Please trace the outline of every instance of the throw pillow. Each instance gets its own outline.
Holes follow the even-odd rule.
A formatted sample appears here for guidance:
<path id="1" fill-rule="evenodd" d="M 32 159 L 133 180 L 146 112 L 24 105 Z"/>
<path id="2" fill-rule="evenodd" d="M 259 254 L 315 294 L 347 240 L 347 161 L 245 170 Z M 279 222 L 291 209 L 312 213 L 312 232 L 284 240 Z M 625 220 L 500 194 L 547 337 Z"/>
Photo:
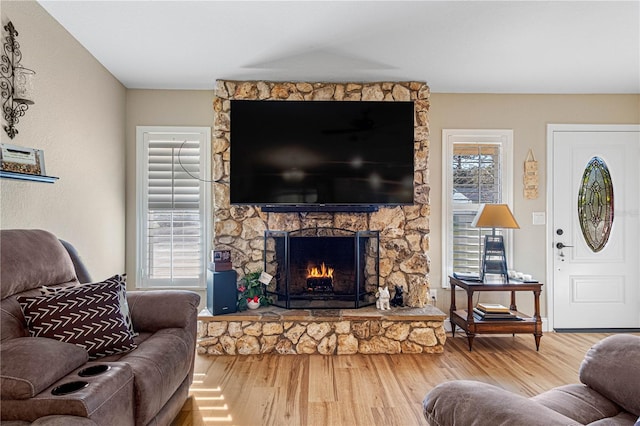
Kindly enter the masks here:
<path id="1" fill-rule="evenodd" d="M 120 308 L 127 326 L 133 336 L 138 336 L 134 329 L 130 313 L 126 295 L 126 274 L 116 275 L 104 281 L 107 282 L 114 282 L 120 284 L 121 290 L 119 296 L 120 304 Z M 82 285 L 93 285 L 91 284 L 79 284 L 79 283 L 71 286 L 61 287 L 52 287 L 42 286 L 40 290 L 42 295 L 52 295 L 62 291 L 75 288 Z"/>
<path id="2" fill-rule="evenodd" d="M 3 342 L 0 346 L 0 371 L 0 387 L 2 399 L 27 399 L 33 397 L 74 370 L 87 362 L 88 358 L 87 351 L 76 345 L 61 342 L 57 340 L 35 337 L 20 337 Z"/>
<path id="3" fill-rule="evenodd" d="M 62 291 L 83 285 L 79 283 L 76 284 L 71 285 L 73 286 L 54 287 L 42 286 L 40 290 L 41 295 L 52 295 L 57 293 L 60 291 Z"/>
<path id="4" fill-rule="evenodd" d="M 110 279 L 103 282 L 78 286 L 50 295 L 31 297 L 17 297 L 32 337 L 46 337 L 81 346 L 87 350 L 91 359 L 129 351 L 136 347 L 133 337 L 126 324 L 120 306 L 120 297 L 122 293 L 122 283 L 117 279 Z"/>

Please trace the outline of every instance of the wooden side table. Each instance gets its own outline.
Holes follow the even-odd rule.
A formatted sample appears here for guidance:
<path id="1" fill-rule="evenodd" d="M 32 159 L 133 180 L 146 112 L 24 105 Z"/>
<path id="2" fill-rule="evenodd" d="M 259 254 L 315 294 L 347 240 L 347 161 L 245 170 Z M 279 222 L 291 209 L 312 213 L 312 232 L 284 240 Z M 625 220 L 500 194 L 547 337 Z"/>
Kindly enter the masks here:
<path id="1" fill-rule="evenodd" d="M 542 335 L 542 324 L 540 314 L 540 298 L 542 283 L 528 283 L 514 282 L 490 284 L 481 282 L 466 281 L 450 276 L 451 295 L 450 319 L 452 327 L 452 335 L 455 335 L 456 325 L 465 331 L 468 339 L 469 348 L 471 352 L 474 338 L 476 334 L 500 334 L 533 333 L 537 351 L 539 346 Z M 523 320 L 516 321 L 504 320 L 476 320 L 473 314 L 473 294 L 480 291 L 511 291 L 510 310 Z M 534 315 L 530 317 L 517 311 L 516 298 L 515 294 L 520 291 L 532 291 L 534 295 Z M 457 309 L 456 304 L 456 286 L 465 289 L 467 296 L 467 304 L 466 309 Z"/>

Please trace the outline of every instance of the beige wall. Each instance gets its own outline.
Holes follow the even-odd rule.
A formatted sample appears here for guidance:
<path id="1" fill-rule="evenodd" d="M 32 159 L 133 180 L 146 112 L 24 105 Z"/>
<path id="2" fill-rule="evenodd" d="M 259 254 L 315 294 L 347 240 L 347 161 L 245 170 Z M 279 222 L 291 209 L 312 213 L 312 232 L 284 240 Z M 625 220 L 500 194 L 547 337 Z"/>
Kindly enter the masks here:
<path id="1" fill-rule="evenodd" d="M 124 120 L 125 88 L 47 13 L 36 1 L 6 1 L 2 0 L 2 27 L 11 20 L 19 33 L 18 39 L 23 57 L 21 64 L 36 71 L 34 94 L 35 103 L 17 125 L 19 133 L 12 141 L 2 129 L 1 142 L 45 150 L 46 173 L 61 178 L 54 184 L 17 181 L 5 179 L 0 180 L 1 228 L 40 228 L 50 231 L 75 245 L 85 261 L 94 279 L 102 279 L 124 271 L 124 241 L 125 219 Z"/>
<path id="2" fill-rule="evenodd" d="M 442 280 L 441 255 L 441 214 L 442 196 L 441 135 L 442 129 L 469 128 L 501 128 L 514 130 L 514 213 L 521 227 L 514 235 L 514 258 L 508 261 L 517 269 L 528 272 L 542 280 L 546 278 L 545 226 L 532 226 L 531 212 L 546 212 L 546 124 L 568 123 L 587 124 L 640 124 L 640 95 L 530 95 L 450 94 L 432 93 L 430 112 L 430 143 L 429 174 L 431 214 L 430 223 L 430 284 L 438 290 L 438 307 L 447 313 L 450 301 L 449 291 L 440 288 Z M 127 98 L 127 272 L 133 275 L 135 260 L 135 125 L 179 125 L 210 126 L 213 121 L 213 91 L 180 91 L 128 90 Z M 540 165 L 540 197 L 535 200 L 524 200 L 522 193 L 522 169 L 528 148 L 533 148 Z M 519 295 L 521 309 L 529 314 L 530 297 Z M 546 298 L 543 290 L 542 313 L 546 316 Z"/>
<path id="3" fill-rule="evenodd" d="M 432 212 L 431 221 L 431 288 L 442 283 L 441 230 L 442 225 L 440 207 L 442 203 L 442 129 L 514 129 L 514 214 L 521 228 L 514 232 L 514 259 L 508 259 L 510 268 L 529 273 L 543 282 L 546 280 L 546 226 L 532 226 L 532 212 L 546 212 L 546 124 L 640 124 L 640 95 L 546 95 L 444 94 L 432 93 L 430 115 L 430 179 Z M 540 186 L 539 197 L 535 200 L 524 200 L 522 179 L 524 163 L 528 149 L 532 148 L 539 163 Z M 450 300 L 449 291 L 438 288 L 438 307 L 447 313 Z M 519 296 L 523 301 L 517 305 L 526 313 L 532 313 L 530 298 Z M 546 317 L 546 298 L 543 286 L 541 314 Z M 509 301 L 504 294 L 503 304 Z"/>
<path id="4" fill-rule="evenodd" d="M 172 90 L 128 90 L 126 98 L 126 168 L 127 174 L 126 203 L 126 268 L 128 276 L 129 288 L 135 287 L 136 247 L 136 126 L 198 126 L 211 127 L 213 122 L 213 90 L 194 91 Z M 204 306 L 204 292 L 201 291 L 201 306 Z"/>

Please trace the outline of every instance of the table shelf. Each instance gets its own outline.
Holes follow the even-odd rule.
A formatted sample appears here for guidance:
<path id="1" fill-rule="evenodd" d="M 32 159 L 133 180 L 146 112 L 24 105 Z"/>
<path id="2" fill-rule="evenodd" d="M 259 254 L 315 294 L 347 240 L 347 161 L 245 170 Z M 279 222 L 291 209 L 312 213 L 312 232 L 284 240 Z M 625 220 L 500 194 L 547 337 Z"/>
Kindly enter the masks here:
<path id="1" fill-rule="evenodd" d="M 511 313 L 521 319 L 515 320 L 505 319 L 497 320 L 477 319 L 474 315 L 474 323 L 505 323 L 513 322 L 517 323 L 528 322 L 535 322 L 535 319 L 523 313 L 516 311 L 511 311 Z M 467 310 L 458 309 L 453 313 L 466 320 L 467 316 Z"/>

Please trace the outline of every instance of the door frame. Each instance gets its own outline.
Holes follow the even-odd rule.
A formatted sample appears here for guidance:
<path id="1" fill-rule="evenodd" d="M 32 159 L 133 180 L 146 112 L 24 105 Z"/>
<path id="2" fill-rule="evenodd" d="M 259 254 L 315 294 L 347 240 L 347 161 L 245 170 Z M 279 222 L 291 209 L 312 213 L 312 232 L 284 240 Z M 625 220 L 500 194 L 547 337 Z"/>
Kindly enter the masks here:
<path id="1" fill-rule="evenodd" d="M 554 275 L 554 253 L 553 207 L 554 157 L 553 159 L 554 145 L 554 132 L 598 132 L 633 131 L 640 132 L 640 124 L 547 124 L 547 136 L 546 140 L 547 146 L 546 185 L 546 215 L 548 219 L 546 226 L 546 286 L 546 311 L 549 331 L 554 330 L 554 283 L 553 279 Z"/>

